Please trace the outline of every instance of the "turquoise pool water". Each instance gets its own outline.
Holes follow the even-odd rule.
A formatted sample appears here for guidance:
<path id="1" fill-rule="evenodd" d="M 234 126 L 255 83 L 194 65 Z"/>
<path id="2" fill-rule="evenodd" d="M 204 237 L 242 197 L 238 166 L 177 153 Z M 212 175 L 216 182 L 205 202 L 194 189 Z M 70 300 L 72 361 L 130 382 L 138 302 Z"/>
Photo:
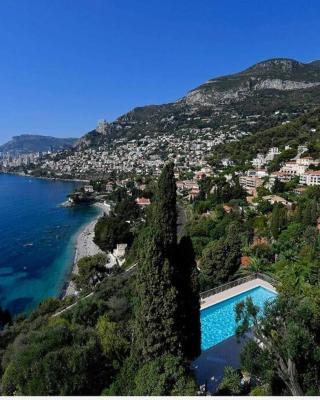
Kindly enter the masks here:
<path id="1" fill-rule="evenodd" d="M 259 286 L 214 305 L 201 311 L 201 346 L 202 350 L 206 350 L 211 347 L 234 335 L 235 335 L 236 326 L 235 315 L 235 305 L 248 297 L 252 298 L 254 304 L 258 306 L 262 309 L 264 305 L 268 300 L 272 300 L 276 297 L 275 293 Z"/>

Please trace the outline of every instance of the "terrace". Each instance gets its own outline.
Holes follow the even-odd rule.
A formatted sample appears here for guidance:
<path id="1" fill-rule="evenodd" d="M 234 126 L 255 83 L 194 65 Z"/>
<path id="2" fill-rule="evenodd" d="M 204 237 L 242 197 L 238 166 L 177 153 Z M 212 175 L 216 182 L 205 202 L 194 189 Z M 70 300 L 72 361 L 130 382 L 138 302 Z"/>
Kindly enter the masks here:
<path id="1" fill-rule="evenodd" d="M 259 273 L 254 273 L 247 276 L 225 284 L 201 293 L 201 310 L 216 304 L 220 302 L 242 293 L 260 286 L 275 293 L 276 293 L 275 285 L 276 281 L 267 275 Z"/>

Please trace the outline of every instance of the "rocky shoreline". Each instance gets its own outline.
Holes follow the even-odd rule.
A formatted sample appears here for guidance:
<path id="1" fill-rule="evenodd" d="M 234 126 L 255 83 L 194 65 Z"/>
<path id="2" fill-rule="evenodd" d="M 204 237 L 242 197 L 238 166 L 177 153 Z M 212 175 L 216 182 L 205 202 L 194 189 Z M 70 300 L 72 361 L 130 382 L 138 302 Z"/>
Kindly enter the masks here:
<path id="1" fill-rule="evenodd" d="M 76 242 L 75 249 L 75 253 L 73 265 L 72 270 L 66 283 L 62 291 L 61 298 L 64 298 L 68 296 L 73 296 L 78 295 L 74 284 L 71 280 L 72 275 L 78 273 L 78 266 L 77 264 L 80 259 L 87 256 L 92 256 L 99 253 L 104 253 L 94 242 L 94 229 L 96 224 L 99 219 L 104 213 L 108 214 L 108 211 L 104 205 L 100 203 L 95 203 L 94 205 L 100 208 L 101 211 L 97 217 L 92 221 L 85 226 L 78 235 Z"/>

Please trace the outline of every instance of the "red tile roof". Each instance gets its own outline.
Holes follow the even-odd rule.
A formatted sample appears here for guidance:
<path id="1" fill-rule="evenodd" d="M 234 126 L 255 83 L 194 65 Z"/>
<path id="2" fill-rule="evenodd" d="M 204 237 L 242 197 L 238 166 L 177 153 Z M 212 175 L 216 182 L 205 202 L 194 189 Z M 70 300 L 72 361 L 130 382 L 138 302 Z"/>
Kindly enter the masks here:
<path id="1" fill-rule="evenodd" d="M 320 170 L 306 170 L 304 174 L 310 175 L 314 175 L 319 176 L 320 174 Z"/>
<path id="2" fill-rule="evenodd" d="M 136 204 L 137 204 L 141 206 L 150 205 L 151 203 L 150 199 L 142 197 L 140 198 L 135 199 Z"/>

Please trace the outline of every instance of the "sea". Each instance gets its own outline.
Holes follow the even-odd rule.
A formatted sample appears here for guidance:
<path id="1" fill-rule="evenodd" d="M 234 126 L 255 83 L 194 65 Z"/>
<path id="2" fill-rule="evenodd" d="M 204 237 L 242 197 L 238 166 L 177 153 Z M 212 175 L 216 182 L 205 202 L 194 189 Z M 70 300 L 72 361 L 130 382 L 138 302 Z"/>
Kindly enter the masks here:
<path id="1" fill-rule="evenodd" d="M 60 295 L 71 272 L 74 258 L 76 240 L 77 236 L 84 226 L 97 217 L 100 211 L 97 207 L 85 205 L 72 207 L 65 207 L 61 206 L 71 192 L 83 184 L 79 182 L 56 180 L 48 180 L 8 174 L 0 174 L 0 306 L 10 311 L 13 316 L 22 313 L 27 314 L 46 298 Z"/>

